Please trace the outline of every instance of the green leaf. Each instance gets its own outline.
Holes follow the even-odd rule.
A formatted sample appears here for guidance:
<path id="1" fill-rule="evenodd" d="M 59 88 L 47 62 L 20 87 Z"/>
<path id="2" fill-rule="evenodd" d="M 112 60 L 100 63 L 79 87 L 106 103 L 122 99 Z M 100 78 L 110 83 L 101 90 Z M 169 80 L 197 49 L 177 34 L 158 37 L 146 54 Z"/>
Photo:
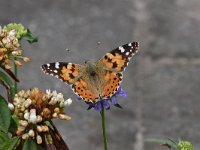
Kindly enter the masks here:
<path id="1" fill-rule="evenodd" d="M 19 137 L 16 137 L 12 138 L 3 143 L 0 147 L 1 150 L 14 150 L 16 146 L 17 142 L 18 144 Z"/>
<path id="2" fill-rule="evenodd" d="M 150 138 L 145 140 L 146 142 L 155 143 L 162 145 L 168 145 L 174 148 L 177 148 L 177 143 L 174 141 L 170 139 L 164 140 L 166 139 L 160 139 Z"/>
<path id="3" fill-rule="evenodd" d="M 15 132 L 17 129 L 18 125 L 18 121 L 19 121 L 17 117 L 13 115 L 11 118 L 10 127 L 9 128 L 9 132 Z"/>
<path id="4" fill-rule="evenodd" d="M 23 146 L 22 150 L 37 150 L 37 145 L 33 140 L 29 138 L 30 139 L 26 140 Z"/>
<path id="5" fill-rule="evenodd" d="M 13 84 L 11 80 L 4 72 L 0 71 L 0 78 L 1 80 L 6 82 L 7 85 L 12 86 Z"/>
<path id="6" fill-rule="evenodd" d="M 17 82 L 19 82 L 19 78 L 18 80 L 16 76 L 10 69 L 6 69 L 5 66 L 0 66 L 13 80 Z M 13 58 L 15 58 L 14 56 Z"/>
<path id="7" fill-rule="evenodd" d="M 9 140 L 9 138 L 8 134 L 1 131 L 0 132 L 0 144 L 1 146 L 4 142 L 5 144 L 5 141 Z"/>
<path id="8" fill-rule="evenodd" d="M 6 133 L 7 133 L 10 125 L 10 121 L 11 115 L 10 111 L 8 107 L 8 105 L 5 99 L 0 95 L 0 130 L 1 130 Z"/>
<path id="9" fill-rule="evenodd" d="M 14 85 L 12 81 L 4 72 L 0 71 L 0 80 L 4 82 L 9 88 L 9 89 L 11 96 L 12 100 L 14 97 Z"/>
<path id="10" fill-rule="evenodd" d="M 21 39 L 25 39 L 26 40 L 30 43 L 34 43 L 38 41 L 38 37 L 33 37 L 33 36 L 30 30 L 28 29 L 26 34 L 21 37 Z"/>
<path id="11" fill-rule="evenodd" d="M 53 126 L 52 125 L 49 121 L 45 121 L 45 124 L 53 130 L 54 130 Z"/>

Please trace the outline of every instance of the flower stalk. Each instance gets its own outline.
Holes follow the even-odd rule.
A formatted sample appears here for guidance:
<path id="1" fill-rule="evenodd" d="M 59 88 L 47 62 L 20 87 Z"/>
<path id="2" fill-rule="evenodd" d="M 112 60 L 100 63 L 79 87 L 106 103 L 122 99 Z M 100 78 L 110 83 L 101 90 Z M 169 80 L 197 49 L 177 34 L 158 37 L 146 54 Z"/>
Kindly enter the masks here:
<path id="1" fill-rule="evenodd" d="M 104 107 L 103 102 L 101 102 L 101 106 L 102 108 L 100 113 L 101 115 L 102 129 L 103 136 L 104 150 L 105 150 L 109 149 L 107 147 L 107 142 L 106 131 L 105 122 L 105 118 Z"/>
<path id="2" fill-rule="evenodd" d="M 14 62 L 14 74 L 17 79 L 18 73 L 18 69 L 16 64 Z M 15 79 L 14 84 L 15 95 L 17 93 L 18 89 L 17 81 Z M 16 58 L 14 56 L 14 61 L 16 61 Z"/>
<path id="3" fill-rule="evenodd" d="M 107 99 L 101 99 L 101 98 L 96 102 L 89 102 L 85 101 L 88 106 L 89 106 L 88 109 L 89 110 L 92 108 L 97 111 L 100 112 L 101 117 L 102 129 L 102 134 L 104 146 L 104 150 L 108 150 L 107 141 L 106 131 L 105 122 L 105 110 L 109 110 L 110 108 L 110 103 L 115 106 L 119 108 L 122 108 L 119 104 L 117 100 L 117 98 L 118 96 L 127 97 L 127 94 L 120 86 L 117 91 L 116 93 L 115 91 L 115 95 L 114 93 L 111 98 Z M 78 100 L 84 100 L 80 97 L 77 97 Z"/>

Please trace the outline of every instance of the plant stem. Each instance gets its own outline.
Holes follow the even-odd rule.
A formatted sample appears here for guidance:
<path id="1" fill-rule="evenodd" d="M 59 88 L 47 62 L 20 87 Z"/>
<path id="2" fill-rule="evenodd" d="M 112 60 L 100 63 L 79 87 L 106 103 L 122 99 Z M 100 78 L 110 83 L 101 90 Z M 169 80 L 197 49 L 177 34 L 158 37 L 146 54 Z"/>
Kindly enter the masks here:
<path id="1" fill-rule="evenodd" d="M 18 74 L 18 69 L 16 64 L 14 62 L 14 72 L 16 79 Z M 14 85 L 15 93 L 16 94 L 18 90 L 17 83 L 18 82 L 14 81 Z M 17 58 L 14 58 L 15 61 Z"/>
<path id="2" fill-rule="evenodd" d="M 101 109 L 100 115 L 101 113 L 102 125 L 103 138 L 104 146 L 104 150 L 105 150 L 109 149 L 107 147 L 107 139 L 106 134 L 105 121 L 104 108 L 103 103 L 101 103 L 102 111 Z"/>

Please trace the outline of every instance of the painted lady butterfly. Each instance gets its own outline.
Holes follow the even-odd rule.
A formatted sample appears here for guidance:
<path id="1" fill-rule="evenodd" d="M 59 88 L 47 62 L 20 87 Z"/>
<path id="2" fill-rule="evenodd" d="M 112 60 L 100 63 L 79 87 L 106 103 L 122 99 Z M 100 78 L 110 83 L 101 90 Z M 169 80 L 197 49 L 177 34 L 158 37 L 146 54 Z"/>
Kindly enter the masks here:
<path id="1" fill-rule="evenodd" d="M 133 55 L 138 51 L 139 47 L 139 42 L 134 42 L 119 47 L 106 54 L 103 58 L 95 62 L 88 61 L 82 65 L 64 62 L 60 62 L 50 63 L 42 65 L 42 69 L 44 73 L 52 75 L 71 86 L 72 90 L 80 97 L 84 100 L 88 102 L 96 102 L 100 99 L 106 99 L 111 97 L 118 89 L 122 81 L 122 72 L 124 71 Z"/>

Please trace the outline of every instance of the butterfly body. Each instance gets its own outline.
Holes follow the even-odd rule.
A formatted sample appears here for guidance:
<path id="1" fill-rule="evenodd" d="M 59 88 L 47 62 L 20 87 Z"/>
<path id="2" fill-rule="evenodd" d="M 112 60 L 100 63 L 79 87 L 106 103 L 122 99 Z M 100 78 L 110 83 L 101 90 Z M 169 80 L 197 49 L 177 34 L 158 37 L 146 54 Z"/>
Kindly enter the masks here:
<path id="1" fill-rule="evenodd" d="M 86 61 L 84 65 L 75 64 L 64 62 L 60 62 L 45 64 L 42 66 L 42 70 L 47 74 L 53 75 L 61 80 L 71 86 L 72 90 L 80 97 L 86 101 L 91 102 L 96 102 L 100 99 L 109 99 L 118 89 L 122 81 L 123 72 L 128 64 L 131 58 L 138 50 L 139 46 L 137 42 L 133 42 L 119 47 L 108 53 L 102 58 L 95 62 L 90 61 Z"/>
<path id="2" fill-rule="evenodd" d="M 96 96 L 97 100 L 99 95 L 100 97 L 103 90 L 102 88 L 105 83 L 104 77 L 103 75 L 105 71 L 102 67 L 103 66 L 99 66 L 97 63 L 88 61 L 88 62 L 81 67 L 83 68 L 80 72 L 81 75 L 79 79 L 83 79 L 81 80 L 86 81 L 85 84 L 87 85 L 88 89 L 91 89 L 91 93 L 95 94 L 97 96 L 97 98 Z"/>

